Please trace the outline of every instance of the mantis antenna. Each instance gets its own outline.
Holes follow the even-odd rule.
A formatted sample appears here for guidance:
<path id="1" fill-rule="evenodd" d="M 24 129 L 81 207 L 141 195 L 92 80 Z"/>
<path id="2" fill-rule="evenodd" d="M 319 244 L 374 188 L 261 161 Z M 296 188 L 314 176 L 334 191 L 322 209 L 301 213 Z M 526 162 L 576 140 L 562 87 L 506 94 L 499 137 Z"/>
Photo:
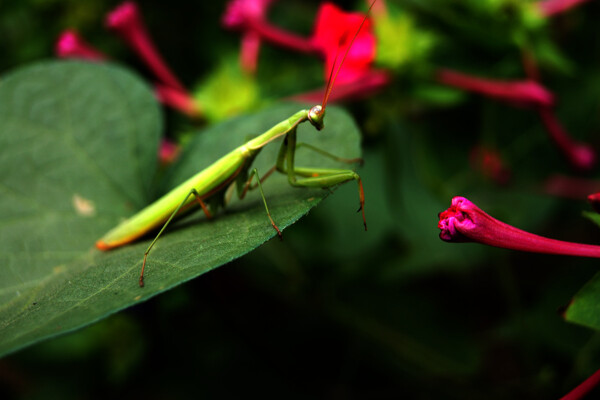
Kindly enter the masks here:
<path id="1" fill-rule="evenodd" d="M 347 48 L 341 61 L 336 70 L 335 68 L 339 53 L 339 51 L 346 40 L 348 35 L 348 30 L 340 39 L 339 44 L 336 53 L 326 88 L 322 104 L 322 110 L 325 110 L 328 100 L 333 88 L 334 83 L 341 68 L 349 52 L 352 47 L 355 40 L 362 28 L 370 13 L 372 8 L 377 0 L 374 0 L 371 4 L 366 14 L 354 35 Z"/>

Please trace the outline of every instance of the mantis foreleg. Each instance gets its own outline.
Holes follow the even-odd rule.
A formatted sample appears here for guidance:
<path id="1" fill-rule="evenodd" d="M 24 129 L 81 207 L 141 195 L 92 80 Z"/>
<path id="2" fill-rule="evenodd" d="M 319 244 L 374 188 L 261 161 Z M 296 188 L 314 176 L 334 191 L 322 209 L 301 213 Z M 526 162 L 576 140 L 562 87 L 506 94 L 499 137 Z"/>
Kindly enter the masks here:
<path id="1" fill-rule="evenodd" d="M 356 180 L 358 184 L 359 196 L 359 201 L 360 205 L 358 211 L 362 211 L 364 227 L 367 231 L 366 217 L 364 211 L 364 192 L 360 176 L 352 170 L 346 169 L 314 168 L 295 167 L 295 152 L 298 147 L 296 140 L 296 129 L 291 129 L 285 137 L 280 149 L 277 161 L 276 167 L 278 171 L 287 174 L 290 185 L 297 187 L 319 187 L 324 188 L 332 186 L 352 180 Z M 311 145 L 303 144 L 311 149 L 316 151 L 322 155 L 342 161 L 351 161 L 333 155 Z"/>

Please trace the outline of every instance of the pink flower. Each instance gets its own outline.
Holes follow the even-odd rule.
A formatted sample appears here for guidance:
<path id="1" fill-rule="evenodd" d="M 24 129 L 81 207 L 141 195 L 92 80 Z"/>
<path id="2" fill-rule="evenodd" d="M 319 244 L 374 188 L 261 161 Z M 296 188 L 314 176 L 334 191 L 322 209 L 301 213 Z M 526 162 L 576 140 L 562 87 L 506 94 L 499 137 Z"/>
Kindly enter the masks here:
<path id="1" fill-rule="evenodd" d="M 251 73 L 255 73 L 257 68 L 259 51 L 260 51 L 261 37 L 258 33 L 253 30 L 251 21 L 257 21 L 254 23 L 259 24 L 263 21 L 269 6 L 275 0 L 233 0 L 228 5 L 225 13 L 222 19 L 223 26 L 229 29 L 239 30 L 243 30 L 240 58 L 241 65 L 244 70 Z"/>
<path id="2" fill-rule="evenodd" d="M 486 177 L 501 185 L 505 185 L 509 182 L 511 173 L 510 171 L 505 165 L 498 152 L 492 149 L 482 146 L 475 146 L 470 153 L 470 161 L 473 169 L 481 172 Z"/>
<path id="3" fill-rule="evenodd" d="M 551 17 L 558 14 L 562 13 L 583 3 L 589 0 L 545 0 L 534 3 L 543 16 L 547 17 Z"/>
<path id="4" fill-rule="evenodd" d="M 299 52 L 320 55 L 325 61 L 325 80 L 329 79 L 335 63 L 340 64 L 355 34 L 359 32 L 346 58 L 337 78 L 341 84 L 356 81 L 364 76 L 369 70 L 374 60 L 376 51 L 376 42 L 371 21 L 368 19 L 363 22 L 365 15 L 360 13 L 349 13 L 342 10 L 333 4 L 326 2 L 321 4 L 315 22 L 313 33 L 310 38 L 304 38 L 271 25 L 264 18 L 266 5 L 270 0 L 234 0 L 229 3 L 222 20 L 223 25 L 228 29 L 240 30 L 246 33 L 253 32 L 261 39 L 288 49 Z M 249 40 L 249 47 L 256 45 Z M 251 66 L 250 62 L 246 63 Z"/>
<path id="5" fill-rule="evenodd" d="M 263 21 L 269 6 L 275 0 L 232 0 L 227 5 L 225 13 L 223 16 L 222 21 L 224 27 L 231 29 L 245 29 L 249 28 L 253 21 Z"/>
<path id="6" fill-rule="evenodd" d="M 365 20 L 365 15 L 357 12 L 345 12 L 332 3 L 324 2 L 318 12 L 313 33 L 310 40 L 313 47 L 325 58 L 325 67 L 326 79 L 341 60 L 350 45 L 352 46 L 347 54 L 343 65 L 337 77 L 337 82 L 341 84 L 358 80 L 369 71 L 376 55 L 376 40 L 370 18 Z M 357 35 L 353 42 L 354 35 Z"/>
<path id="7" fill-rule="evenodd" d="M 600 258 L 600 246 L 562 241 L 543 237 L 517 229 L 490 216 L 464 197 L 453 197 L 450 208 L 440 213 L 438 227 L 441 231 L 440 238 L 445 241 L 452 242 L 475 242 L 497 247 L 515 250 L 540 253 L 579 256 Z"/>
<path id="8" fill-rule="evenodd" d="M 556 117 L 551 108 L 547 107 L 540 107 L 538 111 L 543 122 L 550 136 L 558 146 L 571 164 L 576 168 L 582 171 L 588 171 L 596 164 L 596 152 L 587 144 L 575 142 L 564 129 Z"/>
<path id="9" fill-rule="evenodd" d="M 136 4 L 128 1 L 121 4 L 106 16 L 106 27 L 117 32 L 148 65 L 155 75 L 160 80 L 165 84 L 181 91 L 186 91 L 183 86 L 170 70 L 162 59 L 152 42 L 148 34 Z"/>
<path id="10" fill-rule="evenodd" d="M 594 209 L 596 212 L 600 213 L 600 192 L 596 192 L 598 193 L 594 193 L 587 196 L 587 199 L 590 204 Z"/>
<path id="11" fill-rule="evenodd" d="M 86 59 L 92 61 L 105 61 L 108 57 L 88 44 L 74 31 L 67 30 L 60 35 L 56 43 L 55 50 L 58 57 L 65 58 L 73 58 Z M 159 84 L 155 84 L 155 93 L 159 101 L 164 104 L 191 117 L 196 118 L 202 114 L 199 106 L 189 94 L 187 91 L 178 89 L 167 85 Z"/>
<path id="12" fill-rule="evenodd" d="M 193 118 L 201 117 L 202 113 L 200 107 L 195 101 L 187 92 L 165 85 L 155 84 L 155 94 L 160 102 Z"/>
<path id="13" fill-rule="evenodd" d="M 288 49 L 305 53 L 310 53 L 314 51 L 309 40 L 270 25 L 264 18 L 266 11 L 272 0 L 232 0 L 228 4 L 222 19 L 222 24 L 226 29 L 235 30 L 239 30 L 245 33 L 253 32 L 258 35 L 261 39 Z"/>
<path id="14" fill-rule="evenodd" d="M 101 51 L 97 50 L 87 43 L 73 30 L 67 30 L 62 32 L 55 45 L 55 54 L 61 58 L 77 58 L 97 61 L 106 59 L 106 57 Z"/>
<path id="15" fill-rule="evenodd" d="M 571 391 L 566 395 L 561 398 L 561 400 L 580 400 L 587 397 L 585 396 L 600 383 L 600 369 L 595 372 L 583 382 Z"/>
<path id="16" fill-rule="evenodd" d="M 159 154 L 159 160 L 162 165 L 167 165 L 173 163 L 178 157 L 181 150 L 180 146 L 166 138 L 163 138 L 160 145 Z"/>
<path id="17" fill-rule="evenodd" d="M 600 191 L 600 180 L 595 180 L 578 177 L 571 177 L 558 174 L 549 177 L 545 182 L 543 187 L 543 191 L 548 194 L 576 200 L 580 200 L 587 197 L 589 193 Z"/>
<path id="18" fill-rule="evenodd" d="M 496 99 L 506 101 L 515 105 L 530 106 L 543 106 L 548 107 L 554 104 L 554 98 L 553 94 L 540 84 L 533 80 L 511 81 L 504 81 L 485 79 L 473 76 L 446 69 L 441 69 L 437 71 L 436 78 L 440 83 L 481 94 Z"/>

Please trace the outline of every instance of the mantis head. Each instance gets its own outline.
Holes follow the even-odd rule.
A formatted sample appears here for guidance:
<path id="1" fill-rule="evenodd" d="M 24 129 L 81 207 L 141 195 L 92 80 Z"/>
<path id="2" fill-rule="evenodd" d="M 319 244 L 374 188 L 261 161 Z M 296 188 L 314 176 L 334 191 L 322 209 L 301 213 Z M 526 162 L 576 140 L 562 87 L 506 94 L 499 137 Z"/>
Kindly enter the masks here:
<path id="1" fill-rule="evenodd" d="M 308 119 L 313 126 L 319 131 L 323 129 L 324 125 L 325 108 L 321 105 L 314 105 L 309 111 L 308 115 Z"/>

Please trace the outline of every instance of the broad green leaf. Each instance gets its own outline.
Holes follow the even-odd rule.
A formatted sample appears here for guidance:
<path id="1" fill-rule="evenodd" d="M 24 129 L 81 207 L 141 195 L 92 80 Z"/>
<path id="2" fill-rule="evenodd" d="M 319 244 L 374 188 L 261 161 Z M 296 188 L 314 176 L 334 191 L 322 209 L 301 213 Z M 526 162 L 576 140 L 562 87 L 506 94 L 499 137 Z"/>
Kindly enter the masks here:
<path id="1" fill-rule="evenodd" d="M 566 310 L 565 317 L 568 321 L 574 322 L 600 331 L 600 273 L 598 273 L 580 289 L 578 293 L 574 297 Z"/>
<path id="2" fill-rule="evenodd" d="M 113 66 L 71 62 L 47 62 L 28 67 L 5 76 L 0 83 L 0 168 L 2 172 L 0 189 L 0 354 L 13 350 L 48 336 L 67 331 L 95 320 L 113 310 L 102 304 L 101 293 L 107 290 L 107 282 L 101 277 L 108 265 L 98 266 L 94 261 L 93 243 L 103 231 L 111 227 L 114 220 L 147 203 L 155 163 L 161 120 L 158 107 L 149 88 L 128 72 Z"/>
<path id="3" fill-rule="evenodd" d="M 250 251 L 275 235 L 256 190 L 243 201 L 233 201 L 228 210 L 209 221 L 200 213 L 190 215 L 171 228 L 159 241 L 149 256 L 145 288 L 139 288 L 137 281 L 143 253 L 151 238 L 106 253 L 96 250 L 93 243 L 110 228 L 148 203 L 155 169 L 158 137 L 161 127 L 160 114 L 151 91 L 132 75 L 114 66 L 79 63 L 51 62 L 30 67 L 7 76 L 0 83 L 0 130 L 2 180 L 0 186 L 0 255 L 2 259 L 0 274 L 0 354 L 8 353 L 45 338 L 81 327 L 206 272 Z M 288 104 L 276 107 L 256 115 L 234 119 L 200 133 L 192 140 L 179 163 L 166 176 L 163 188 L 172 187 L 240 144 L 298 110 L 301 106 Z M 285 176 L 276 173 L 265 182 L 264 188 L 273 217 L 282 229 L 294 222 L 330 193 L 321 189 L 299 189 L 290 187 Z M 359 133 L 353 121 L 344 112 L 330 108 L 326 120 L 326 128 L 319 133 L 307 123 L 299 129 L 299 141 L 306 141 L 343 157 L 355 157 L 360 154 Z M 298 164 L 305 166 L 341 166 L 305 148 L 298 150 Z M 270 144 L 259 156 L 255 165 L 264 174 L 275 162 L 278 144 Z M 351 210 L 339 210 L 358 218 Z"/>

